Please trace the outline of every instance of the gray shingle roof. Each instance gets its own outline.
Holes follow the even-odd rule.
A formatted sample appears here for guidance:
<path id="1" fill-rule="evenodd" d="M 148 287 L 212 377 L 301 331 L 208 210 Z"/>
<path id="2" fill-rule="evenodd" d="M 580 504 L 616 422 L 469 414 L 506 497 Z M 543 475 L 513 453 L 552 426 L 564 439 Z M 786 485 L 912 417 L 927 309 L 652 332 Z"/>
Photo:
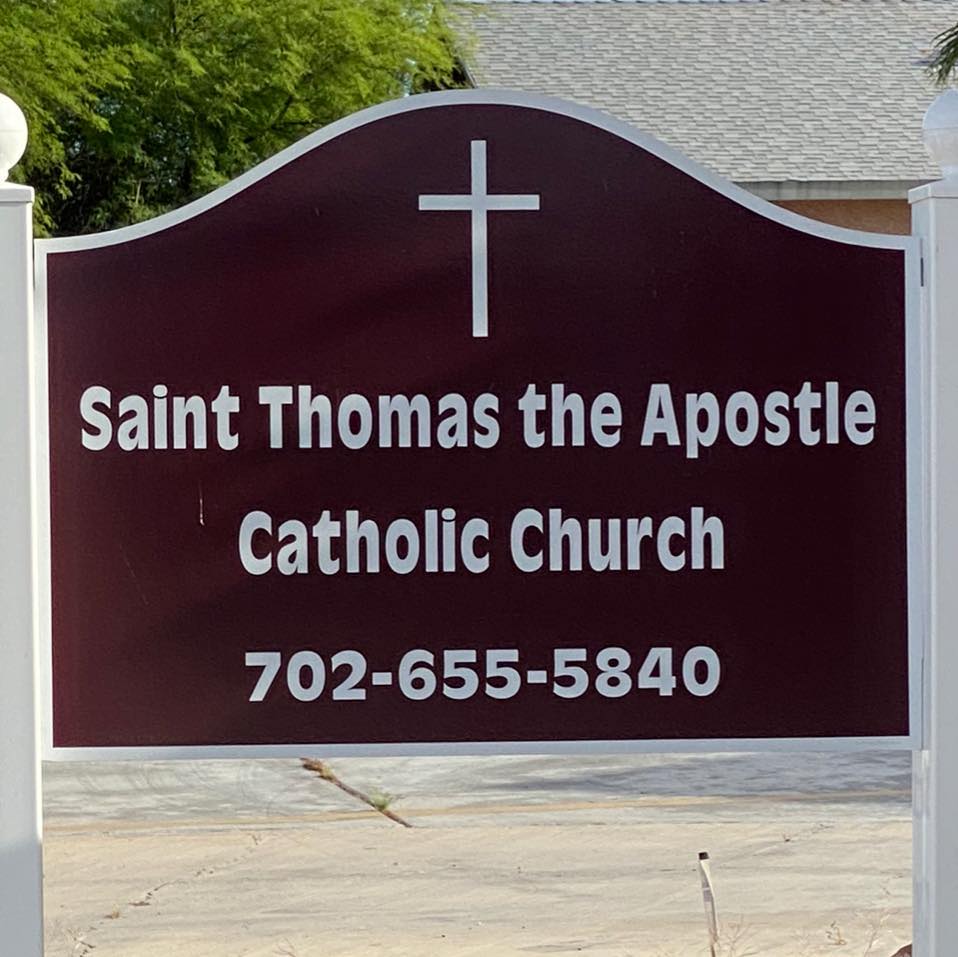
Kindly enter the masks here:
<path id="1" fill-rule="evenodd" d="M 461 4 L 458 9 L 471 47 L 465 58 L 477 84 L 556 95 L 602 109 L 651 134 L 730 179 L 740 182 L 828 182 L 928 180 L 940 176 L 921 143 L 921 116 L 937 92 L 923 64 L 935 36 L 958 21 L 957 0 L 488 0 Z"/>

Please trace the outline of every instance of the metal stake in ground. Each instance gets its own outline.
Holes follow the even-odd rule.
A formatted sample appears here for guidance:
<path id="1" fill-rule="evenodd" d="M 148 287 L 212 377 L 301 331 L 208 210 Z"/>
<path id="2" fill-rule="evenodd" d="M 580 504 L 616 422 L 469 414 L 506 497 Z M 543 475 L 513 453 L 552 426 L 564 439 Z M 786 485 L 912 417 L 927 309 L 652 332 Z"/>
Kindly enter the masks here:
<path id="1" fill-rule="evenodd" d="M 710 871 L 709 856 L 708 852 L 700 852 L 698 856 L 698 865 L 701 882 L 703 899 L 709 936 L 710 957 L 716 957 L 716 949 L 718 942 L 719 933 L 714 893 Z"/>

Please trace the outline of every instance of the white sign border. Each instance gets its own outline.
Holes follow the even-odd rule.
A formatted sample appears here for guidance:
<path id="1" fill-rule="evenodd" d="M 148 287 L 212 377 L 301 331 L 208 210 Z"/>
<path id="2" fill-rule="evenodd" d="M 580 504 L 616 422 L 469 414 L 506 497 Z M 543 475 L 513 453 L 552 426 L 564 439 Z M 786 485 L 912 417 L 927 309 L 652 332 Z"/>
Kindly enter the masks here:
<path id="1" fill-rule="evenodd" d="M 662 753 L 675 752 L 913 750 L 924 747 L 925 642 L 929 627 L 928 576 L 928 494 L 930 470 L 928 462 L 927 397 L 928 336 L 921 319 L 921 249 L 918 237 L 870 233 L 823 224 L 776 206 L 722 178 L 650 136 L 602 112 L 561 99 L 500 89 L 476 89 L 423 94 L 374 106 L 323 127 L 215 191 L 187 205 L 143 223 L 101 233 L 35 241 L 35 317 L 33 359 L 35 441 L 34 556 L 36 576 L 35 605 L 41 673 L 42 759 L 61 761 L 140 760 L 296 757 L 317 750 L 330 757 L 365 756 Z M 726 197 L 764 217 L 801 232 L 843 244 L 902 251 L 905 257 L 907 538 L 909 734 L 905 736 L 577 741 L 281 744 L 55 748 L 52 741 L 52 664 L 47 303 L 47 256 L 129 242 L 168 229 L 212 209 L 301 156 L 343 134 L 385 118 L 413 111 L 461 105 L 498 105 L 524 107 L 579 120 L 631 142 Z"/>

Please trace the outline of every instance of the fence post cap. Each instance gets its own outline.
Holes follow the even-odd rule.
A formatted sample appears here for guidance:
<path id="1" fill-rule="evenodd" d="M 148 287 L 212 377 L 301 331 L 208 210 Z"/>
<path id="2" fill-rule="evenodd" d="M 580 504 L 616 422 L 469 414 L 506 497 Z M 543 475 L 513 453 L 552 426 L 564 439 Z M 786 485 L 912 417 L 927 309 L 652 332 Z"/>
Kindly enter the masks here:
<path id="1" fill-rule="evenodd" d="M 11 169 L 22 157 L 26 147 L 28 135 L 27 123 L 23 112 L 14 100 L 0 92 L 0 183 L 5 182 Z"/>

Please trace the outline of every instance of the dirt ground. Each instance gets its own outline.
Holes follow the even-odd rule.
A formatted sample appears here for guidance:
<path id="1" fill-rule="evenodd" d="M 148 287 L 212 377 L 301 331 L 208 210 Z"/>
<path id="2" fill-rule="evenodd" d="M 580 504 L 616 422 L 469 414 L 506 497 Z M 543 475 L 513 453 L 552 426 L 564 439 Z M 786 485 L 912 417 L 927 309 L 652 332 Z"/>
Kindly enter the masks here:
<path id="1" fill-rule="evenodd" d="M 45 896 L 47 957 L 330 957 L 338 955 L 482 955 L 589 954 L 595 957 L 693 957 L 710 953 L 696 860 L 699 850 L 710 853 L 722 934 L 717 953 L 723 957 L 888 957 L 911 938 L 911 825 L 907 765 L 900 759 L 835 756 L 684 756 L 583 758 L 353 759 L 330 762 L 340 776 L 411 821 L 413 828 L 401 828 L 290 761 L 56 765 L 45 768 Z"/>

